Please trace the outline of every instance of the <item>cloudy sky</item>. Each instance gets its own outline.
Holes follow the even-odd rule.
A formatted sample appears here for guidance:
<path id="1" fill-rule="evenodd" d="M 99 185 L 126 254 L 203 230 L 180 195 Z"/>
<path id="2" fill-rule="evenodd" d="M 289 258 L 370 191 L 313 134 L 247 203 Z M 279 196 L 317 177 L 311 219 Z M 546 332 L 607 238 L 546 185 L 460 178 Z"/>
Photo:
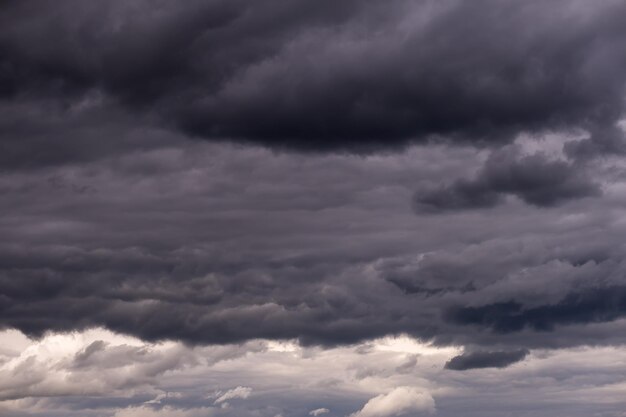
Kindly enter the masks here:
<path id="1" fill-rule="evenodd" d="M 625 417 L 626 403 L 626 2 L 619 0 L 340 0 L 108 0 L 0 0 L 0 416 L 5 417 L 546 417 Z"/>

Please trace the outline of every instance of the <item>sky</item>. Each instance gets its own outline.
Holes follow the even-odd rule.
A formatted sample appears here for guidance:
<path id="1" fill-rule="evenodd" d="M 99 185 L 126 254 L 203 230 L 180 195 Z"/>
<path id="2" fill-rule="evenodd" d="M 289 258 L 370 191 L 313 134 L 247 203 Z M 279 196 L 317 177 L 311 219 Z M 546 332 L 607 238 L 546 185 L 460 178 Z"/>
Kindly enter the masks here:
<path id="1" fill-rule="evenodd" d="M 625 417 L 626 410 L 626 3 L 620 0 L 390 0 L 383 2 L 356 0 L 190 0 L 182 2 L 159 0 L 0 0 L 0 417 Z"/>

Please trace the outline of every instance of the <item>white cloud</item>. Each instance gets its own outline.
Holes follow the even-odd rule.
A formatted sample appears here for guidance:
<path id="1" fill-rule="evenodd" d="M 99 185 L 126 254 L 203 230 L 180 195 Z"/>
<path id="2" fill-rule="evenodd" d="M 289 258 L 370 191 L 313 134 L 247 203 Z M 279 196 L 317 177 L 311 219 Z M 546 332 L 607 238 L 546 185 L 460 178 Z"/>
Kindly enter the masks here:
<path id="1" fill-rule="evenodd" d="M 324 414 L 329 413 L 330 410 L 327 408 L 317 408 L 319 409 L 311 410 L 309 413 L 309 415 L 316 417 L 321 415 Z"/>
<path id="2" fill-rule="evenodd" d="M 131 407 L 120 410 L 115 413 L 113 417 L 210 417 L 215 415 L 214 409 L 207 407 L 184 410 L 176 409 L 172 407 L 166 407 L 159 409 L 155 409 L 144 406 L 139 407 Z"/>
<path id="3" fill-rule="evenodd" d="M 248 387 L 239 386 L 235 388 L 230 390 L 225 393 L 220 395 L 213 403 L 216 404 L 222 403 L 228 400 L 240 398 L 240 399 L 244 399 L 248 398 L 252 391 L 252 389 Z"/>
<path id="4" fill-rule="evenodd" d="M 15 332 L 0 331 L 0 341 L 10 341 L 0 354 L 0 415 L 16 415 L 80 417 L 201 417 L 213 416 L 230 417 L 312 416 L 347 415 L 354 411 L 353 417 L 393 417 L 426 415 L 435 408 L 431 395 L 436 397 L 438 413 L 441 417 L 459 416 L 482 417 L 481 410 L 491 407 L 499 413 L 524 414 L 525 398 L 532 398 L 545 415 L 576 417 L 585 417 L 604 410 L 624 410 L 624 374 L 626 370 L 626 351 L 621 347 L 603 347 L 542 350 L 534 350 L 522 366 L 503 369 L 490 369 L 467 372 L 448 372 L 443 369 L 445 362 L 458 353 L 458 348 L 441 348 L 405 337 L 371 340 L 355 346 L 319 347 L 315 346 L 303 347 L 288 341 L 289 349 L 272 349 L 262 340 L 236 345 L 186 347 L 179 343 L 151 343 L 101 330 L 90 330 L 83 332 L 47 335 L 35 341 Z M 602 325 L 598 332 L 603 334 L 623 332 L 626 327 L 625 319 Z M 494 406 L 486 393 L 499 393 L 505 400 Z M 76 397 L 84 398 L 85 409 L 76 408 Z M 554 375 L 559 375 L 559 391 L 553 391 Z M 465 410 L 462 405 L 469 401 L 476 405 L 474 410 Z M 320 407 L 328 407 L 330 413 L 312 414 Z M 111 406 L 102 406 L 103 400 L 117 398 Z M 564 407 L 570 407 L 567 415 L 559 412 Z M 187 363 L 179 367 L 181 354 Z"/>
<path id="5" fill-rule="evenodd" d="M 431 413 L 435 411 L 435 402 L 431 395 L 416 388 L 404 386 L 396 388 L 389 393 L 379 395 L 369 400 L 360 411 L 352 414 L 351 417 L 382 417 L 403 416 L 415 412 L 424 412 Z"/>
<path id="6" fill-rule="evenodd" d="M 157 377 L 168 371 L 179 369 L 197 363 L 192 350 L 178 343 L 170 342 L 154 344 L 100 330 L 49 335 L 39 340 L 28 340 L 28 345 L 20 352 L 9 356 L 0 366 L 0 399 L 8 399 L 32 397 L 48 397 L 72 395 L 108 395 L 118 390 L 127 391 L 132 388 L 144 387 L 148 391 L 152 391 Z"/>

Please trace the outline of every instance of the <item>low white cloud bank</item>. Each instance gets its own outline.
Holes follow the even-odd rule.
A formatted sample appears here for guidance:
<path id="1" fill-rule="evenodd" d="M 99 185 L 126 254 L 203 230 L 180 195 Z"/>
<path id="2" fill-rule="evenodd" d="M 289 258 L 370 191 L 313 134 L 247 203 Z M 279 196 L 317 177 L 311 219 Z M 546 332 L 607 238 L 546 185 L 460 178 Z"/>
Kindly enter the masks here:
<path id="1" fill-rule="evenodd" d="M 39 339 L 30 339 L 13 330 L 0 331 L 0 416 L 57 417 L 306 417 L 379 417 L 428 416 L 436 410 L 437 417 L 478 417 L 507 414 L 540 417 L 547 415 L 574 417 L 602 416 L 615 417 L 626 408 L 624 376 L 626 372 L 626 349 L 620 346 L 548 350 L 533 350 L 520 365 L 503 369 L 476 369 L 461 372 L 444 369 L 445 362 L 462 353 L 461 348 L 429 345 L 407 337 L 391 337 L 368 341 L 355 345 L 329 348 L 300 346 L 293 341 L 275 342 L 260 340 L 230 345 L 191 347 L 177 342 L 151 343 L 99 329 L 80 332 L 47 335 Z M 602 332 L 618 332 L 626 323 L 607 323 Z M 527 410 L 527 398 L 533 398 L 536 412 Z M 472 411 L 463 406 L 469 401 L 476 405 Z M 558 376 L 558 391 L 554 390 L 554 376 Z M 492 402 L 495 394 L 502 400 L 497 403 Z"/>

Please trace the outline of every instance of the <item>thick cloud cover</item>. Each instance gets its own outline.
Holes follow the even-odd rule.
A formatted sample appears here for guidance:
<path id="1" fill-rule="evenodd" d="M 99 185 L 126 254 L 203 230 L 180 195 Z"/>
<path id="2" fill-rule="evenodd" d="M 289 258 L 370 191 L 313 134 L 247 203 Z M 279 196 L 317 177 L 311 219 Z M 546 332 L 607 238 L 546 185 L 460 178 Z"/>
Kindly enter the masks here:
<path id="1" fill-rule="evenodd" d="M 68 397 L 56 415 L 122 416 L 197 415 L 279 416 L 324 415 L 378 416 L 438 412 L 448 415 L 502 416 L 494 398 L 483 399 L 481 409 L 467 410 L 474 373 L 490 376 L 480 388 L 510 400 L 495 373 L 520 381 L 516 388 L 574 415 L 620 416 L 608 408 L 623 404 L 610 365 L 598 364 L 606 378 L 595 375 L 579 379 L 586 388 L 604 380 L 610 387 L 581 396 L 576 381 L 557 403 L 535 391 L 534 378 L 547 386 L 571 377 L 551 354 L 577 358 L 592 343 L 598 351 L 615 353 L 626 341 L 626 176 L 623 105 L 626 76 L 626 6 L 625 2 L 461 0 L 323 1 L 56 1 L 0 1 L 0 329 L 18 329 L 30 337 L 25 354 L 0 350 L 0 405 L 19 415 L 51 415 L 58 397 Z M 421 349 L 379 359 L 373 339 L 404 334 L 448 352 L 430 363 Z M 313 374 L 311 352 L 331 359 L 306 383 L 279 364 L 283 361 L 303 373 Z M 227 378 L 210 392 L 194 392 L 197 378 Z M 295 386 L 307 386 L 305 402 L 289 397 Z M 116 332 L 75 342 L 98 327 Z M 592 398 L 592 406 L 573 409 L 572 398 Z M 526 367 L 528 362 L 548 364 L 538 376 Z M 271 396 L 260 381 L 270 375 L 282 382 L 271 381 Z M 526 399 L 510 406 L 523 415 Z M 263 399 L 263 409 L 243 406 Z M 273 342 L 286 354 L 276 360 Z"/>
<path id="2" fill-rule="evenodd" d="M 609 131 L 622 114 L 626 63 L 626 5 L 616 0 L 593 5 L 578 0 L 536 1 L 395 0 L 382 4 L 365 1 L 247 1 L 197 0 L 173 3 L 156 0 L 93 2 L 70 0 L 58 1 L 4 1 L 0 7 L 0 95 L 25 107 L 19 116 L 2 116 L 11 154 L 20 156 L 24 165 L 29 159 L 15 135 L 38 134 L 38 111 L 55 109 L 75 131 L 80 123 L 67 113 L 100 101 L 104 108 L 88 124 L 112 129 L 124 119 L 116 111 L 130 112 L 135 123 L 172 128 L 212 140 L 230 139 L 300 150 L 356 149 L 363 150 L 398 146 L 442 136 L 455 142 L 488 143 L 510 142 L 517 132 L 586 128 L 598 133 L 590 146 L 597 150 L 618 149 L 600 133 Z M 111 145 L 98 144 L 97 153 Z"/>
<path id="3" fill-rule="evenodd" d="M 624 168 L 598 160 L 585 168 L 592 181 L 605 184 L 603 195 L 577 200 L 546 210 L 511 199 L 486 211 L 455 211 L 436 216 L 414 214 L 410 202 L 414 187 L 427 187 L 445 177 L 451 180 L 467 175 L 482 164 L 484 151 L 446 146 L 414 148 L 403 154 L 361 156 L 275 154 L 266 150 L 191 142 L 183 146 L 112 156 L 94 162 L 3 174 L 0 187 L 13 198 L 2 200 L 1 234 L 7 238 L 0 246 L 0 307 L 2 324 L 40 337 L 46 330 L 68 330 L 102 326 L 149 340 L 178 339 L 191 343 L 227 343 L 256 338 L 299 339 L 302 343 L 341 344 L 402 332 L 443 343 L 484 345 L 496 350 L 587 344 L 591 337 L 597 344 L 622 341 L 619 318 L 623 317 L 624 261 L 621 180 Z"/>
<path id="4" fill-rule="evenodd" d="M 409 0 L 372 1 L 238 0 L 140 0 L 84 1 L 0 0 L 0 414 L 12 417 L 230 417 L 368 416 L 417 415 L 500 417 L 504 415 L 624 417 L 623 347 L 626 342 L 626 153 L 624 105 L 626 74 L 626 5 L 623 1 Z"/>

